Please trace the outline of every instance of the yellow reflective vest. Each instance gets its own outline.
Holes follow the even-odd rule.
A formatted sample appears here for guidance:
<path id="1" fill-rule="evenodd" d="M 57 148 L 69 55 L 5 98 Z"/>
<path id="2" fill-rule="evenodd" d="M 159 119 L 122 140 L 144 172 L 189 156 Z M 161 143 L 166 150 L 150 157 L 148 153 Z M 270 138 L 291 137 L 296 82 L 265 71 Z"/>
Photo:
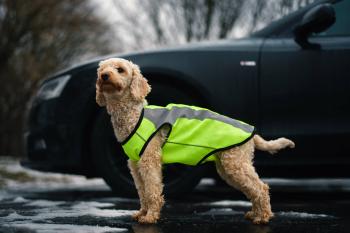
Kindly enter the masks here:
<path id="1" fill-rule="evenodd" d="M 162 148 L 162 162 L 166 164 L 173 163 L 180 163 L 190 165 L 197 165 L 209 161 L 215 161 L 215 153 L 243 144 L 253 137 L 255 131 L 255 127 L 241 121 L 230 118 L 204 108 L 193 106 L 177 104 L 170 104 L 165 107 L 151 105 L 145 106 L 141 114 L 140 118 L 133 131 L 122 143 L 123 150 L 129 158 L 134 161 L 138 161 L 152 138 L 160 129 L 163 125 L 169 125 L 170 129 L 168 136 Z"/>

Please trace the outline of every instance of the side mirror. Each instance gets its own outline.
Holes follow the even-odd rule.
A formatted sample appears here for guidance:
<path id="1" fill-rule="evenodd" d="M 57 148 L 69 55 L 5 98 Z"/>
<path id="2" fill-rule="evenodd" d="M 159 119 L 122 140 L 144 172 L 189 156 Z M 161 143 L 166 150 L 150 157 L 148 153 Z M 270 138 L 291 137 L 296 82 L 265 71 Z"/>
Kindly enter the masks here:
<path id="1" fill-rule="evenodd" d="M 293 30 L 294 34 L 294 40 L 304 49 L 320 49 L 320 44 L 310 43 L 307 38 L 313 33 L 318 33 L 323 31 L 333 25 L 336 19 L 334 8 L 331 4 L 321 4 L 314 7 L 307 12 L 306 12 L 301 21 Z"/>

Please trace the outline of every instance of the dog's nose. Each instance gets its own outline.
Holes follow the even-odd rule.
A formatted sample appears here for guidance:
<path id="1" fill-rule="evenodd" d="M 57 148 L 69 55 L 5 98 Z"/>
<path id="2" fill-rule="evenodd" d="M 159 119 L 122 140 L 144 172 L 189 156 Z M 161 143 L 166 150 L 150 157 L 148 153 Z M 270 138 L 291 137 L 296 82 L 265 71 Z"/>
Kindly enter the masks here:
<path id="1" fill-rule="evenodd" d="M 101 77 L 103 81 L 107 81 L 109 79 L 109 75 L 107 74 L 102 74 Z"/>

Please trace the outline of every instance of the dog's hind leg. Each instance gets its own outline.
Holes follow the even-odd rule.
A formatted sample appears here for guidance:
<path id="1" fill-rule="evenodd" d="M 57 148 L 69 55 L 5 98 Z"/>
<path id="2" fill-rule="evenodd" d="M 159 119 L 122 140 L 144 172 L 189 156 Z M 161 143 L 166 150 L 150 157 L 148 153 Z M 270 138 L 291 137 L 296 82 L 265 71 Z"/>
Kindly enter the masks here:
<path id="1" fill-rule="evenodd" d="M 133 219 L 138 220 L 139 218 L 140 217 L 146 215 L 147 211 L 147 207 L 144 195 L 145 195 L 144 184 L 138 169 L 138 166 L 136 161 L 128 160 L 128 166 L 130 170 L 132 176 L 137 190 L 140 202 L 140 210 L 138 211 L 134 214 L 132 216 Z"/>
<path id="2" fill-rule="evenodd" d="M 217 162 L 217 169 L 220 176 L 230 185 L 243 192 L 252 203 L 252 210 L 246 214 L 246 218 L 250 219 L 256 224 L 267 223 L 273 215 L 270 204 L 269 189 L 268 185 L 261 181 L 252 164 L 252 159 L 254 148 L 252 142 L 248 142 L 241 146 L 219 153 Z"/>
<path id="3" fill-rule="evenodd" d="M 140 174 L 144 183 L 145 191 L 145 199 L 147 207 L 147 215 L 139 217 L 139 222 L 144 223 L 153 223 L 157 222 L 160 217 L 160 213 L 161 209 L 164 204 L 164 198 L 162 194 L 163 191 L 161 159 L 161 147 L 163 143 L 162 138 L 156 135 L 149 143 L 146 148 L 142 155 L 138 165 Z"/>

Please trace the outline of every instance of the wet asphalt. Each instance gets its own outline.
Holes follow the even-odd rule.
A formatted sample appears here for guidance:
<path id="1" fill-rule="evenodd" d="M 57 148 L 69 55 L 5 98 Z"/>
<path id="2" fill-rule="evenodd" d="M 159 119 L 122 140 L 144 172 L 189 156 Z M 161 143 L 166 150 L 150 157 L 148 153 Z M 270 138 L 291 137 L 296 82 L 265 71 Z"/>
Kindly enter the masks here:
<path id="1" fill-rule="evenodd" d="M 350 192 L 335 189 L 319 190 L 314 190 L 284 186 L 277 186 L 271 185 L 271 195 L 272 205 L 275 216 L 268 225 L 255 225 L 244 219 L 244 213 L 251 208 L 242 194 L 224 185 L 203 185 L 199 186 L 191 194 L 174 199 L 168 199 L 162 213 L 162 218 L 157 224 L 149 225 L 142 225 L 133 221 L 130 216 L 132 212 L 138 208 L 138 200 L 129 198 L 118 198 L 105 187 L 97 188 L 63 188 L 37 191 L 28 189 L 11 191 L 7 197 L 0 200 L 0 232 L 101 232 L 174 233 L 183 232 L 202 233 L 213 232 L 270 233 L 274 232 L 283 233 L 315 232 L 322 233 L 350 232 L 350 216 L 347 210 L 350 206 Z"/>

